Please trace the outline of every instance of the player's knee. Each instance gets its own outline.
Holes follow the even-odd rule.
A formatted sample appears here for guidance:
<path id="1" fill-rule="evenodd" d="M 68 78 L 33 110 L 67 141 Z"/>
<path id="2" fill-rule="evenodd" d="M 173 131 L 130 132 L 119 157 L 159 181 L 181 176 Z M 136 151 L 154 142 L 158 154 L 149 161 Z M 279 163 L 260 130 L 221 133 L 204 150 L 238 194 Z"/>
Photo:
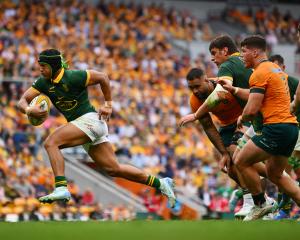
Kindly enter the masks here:
<path id="1" fill-rule="evenodd" d="M 59 147 L 59 145 L 56 140 L 50 137 L 49 137 L 44 141 L 44 145 L 45 149 L 48 149 L 52 147 Z"/>
<path id="2" fill-rule="evenodd" d="M 119 165 L 115 165 L 117 166 L 108 166 L 103 168 L 106 173 L 110 176 L 112 177 L 116 177 L 120 176 L 120 169 Z"/>
<path id="3" fill-rule="evenodd" d="M 234 164 L 236 167 L 238 171 L 239 171 L 243 170 L 245 166 L 242 160 L 239 156 L 236 156 L 234 159 Z"/>

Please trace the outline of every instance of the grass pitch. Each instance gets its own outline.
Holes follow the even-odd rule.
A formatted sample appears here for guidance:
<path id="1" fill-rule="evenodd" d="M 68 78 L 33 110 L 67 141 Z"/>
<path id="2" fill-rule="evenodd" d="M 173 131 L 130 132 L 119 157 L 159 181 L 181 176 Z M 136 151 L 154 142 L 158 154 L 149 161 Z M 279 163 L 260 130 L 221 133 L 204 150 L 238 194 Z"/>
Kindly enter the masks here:
<path id="1" fill-rule="evenodd" d="M 16 239 L 21 240 L 80 240 L 94 240 L 98 239 L 105 240 L 132 240 L 136 239 L 141 240 L 191 240 L 195 239 L 200 240 L 251 240 L 258 240 L 263 239 L 280 240 L 299 239 L 300 233 L 300 222 L 284 221 L 279 222 L 271 221 L 266 221 L 244 222 L 227 220 L 222 222 L 221 220 L 215 221 L 143 221 L 121 222 L 44 222 L 12 223 L 0 223 L 0 239 L 5 239 L 12 240 Z"/>

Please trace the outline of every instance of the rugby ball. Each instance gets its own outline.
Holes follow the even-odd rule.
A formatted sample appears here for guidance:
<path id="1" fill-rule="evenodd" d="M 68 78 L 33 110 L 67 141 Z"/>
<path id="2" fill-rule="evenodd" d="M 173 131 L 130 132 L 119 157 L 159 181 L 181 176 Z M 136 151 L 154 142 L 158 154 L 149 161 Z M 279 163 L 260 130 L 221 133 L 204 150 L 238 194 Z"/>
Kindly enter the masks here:
<path id="1" fill-rule="evenodd" d="M 43 95 L 39 95 L 32 100 L 29 105 L 31 107 L 37 105 L 39 105 L 41 108 L 42 109 L 47 111 L 47 116 L 43 118 L 37 118 L 30 116 L 28 116 L 28 119 L 30 123 L 34 126 L 36 126 L 40 125 L 45 121 L 48 116 L 50 110 L 50 106 L 51 106 L 50 100 L 47 96 Z"/>

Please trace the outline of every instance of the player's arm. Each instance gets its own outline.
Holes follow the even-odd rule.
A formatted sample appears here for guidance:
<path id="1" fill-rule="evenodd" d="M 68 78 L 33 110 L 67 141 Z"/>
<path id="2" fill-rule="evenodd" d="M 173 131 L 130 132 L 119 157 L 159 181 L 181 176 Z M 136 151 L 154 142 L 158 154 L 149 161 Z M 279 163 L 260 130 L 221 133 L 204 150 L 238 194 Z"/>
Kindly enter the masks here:
<path id="1" fill-rule="evenodd" d="M 262 105 L 264 98 L 264 93 L 262 89 L 261 88 L 261 92 L 255 91 L 255 88 L 254 88 L 252 89 L 251 89 L 248 101 L 243 111 L 241 118 L 241 122 L 247 122 L 253 119 L 258 113 Z"/>
<path id="2" fill-rule="evenodd" d="M 97 85 L 95 84 L 100 84 L 101 89 L 103 93 L 105 101 L 111 103 L 112 100 L 111 95 L 110 81 L 106 73 L 93 70 L 87 70 L 88 75 L 87 80 L 86 86 Z"/>
<path id="3" fill-rule="evenodd" d="M 93 70 L 87 70 L 87 77 L 86 86 L 97 85 L 95 84 L 100 84 L 101 89 L 104 96 L 105 102 L 104 106 L 100 108 L 99 113 L 99 117 L 104 120 L 108 121 L 112 112 L 112 99 L 111 94 L 110 81 L 106 73 Z"/>
<path id="4" fill-rule="evenodd" d="M 216 148 L 221 154 L 226 154 L 228 153 L 222 141 L 221 137 L 214 124 L 212 120 L 210 115 L 207 113 L 200 119 L 199 120 L 203 128 L 209 139 Z"/>
<path id="5" fill-rule="evenodd" d="M 30 87 L 30 88 L 26 90 L 20 99 L 17 105 L 17 107 L 22 113 L 27 114 L 30 109 L 29 104 L 36 96 L 40 95 L 40 92 L 36 89 L 32 87 Z"/>
<path id="6" fill-rule="evenodd" d="M 235 87 L 232 85 L 232 81 L 231 81 L 227 79 L 221 79 L 223 78 L 219 79 L 217 81 L 223 88 L 231 93 L 242 100 L 247 101 L 249 97 L 250 91 L 249 89 L 245 89 L 237 87 Z"/>
<path id="7" fill-rule="evenodd" d="M 230 166 L 231 158 L 229 153 L 224 145 L 220 135 L 212 121 L 211 117 L 208 113 L 205 115 L 199 120 L 205 132 L 209 139 L 222 156 L 222 157 L 219 163 L 219 167 L 224 171 L 225 171 L 225 165 L 227 168 L 227 170 Z"/>
<path id="8" fill-rule="evenodd" d="M 188 115 L 182 119 L 181 124 L 182 125 L 186 124 L 188 122 L 194 121 L 198 119 L 200 119 L 208 113 L 210 112 L 221 103 L 223 99 L 226 99 L 226 94 L 228 94 L 222 87 L 221 85 L 217 85 L 213 92 L 209 95 L 205 101 L 197 110 L 193 115 Z"/>

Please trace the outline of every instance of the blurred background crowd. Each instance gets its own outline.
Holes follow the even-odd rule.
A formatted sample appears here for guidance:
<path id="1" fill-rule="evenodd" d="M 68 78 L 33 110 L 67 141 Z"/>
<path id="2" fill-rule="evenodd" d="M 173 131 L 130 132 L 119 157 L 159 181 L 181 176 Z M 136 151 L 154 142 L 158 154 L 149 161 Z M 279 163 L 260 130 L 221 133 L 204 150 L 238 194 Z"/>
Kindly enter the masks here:
<path id="1" fill-rule="evenodd" d="M 189 103 L 189 93 L 185 78 L 187 71 L 192 67 L 204 68 L 209 77 L 215 76 L 217 69 L 206 54 L 201 54 L 193 60 L 187 55 L 179 54 L 171 44 L 174 39 L 189 41 L 210 41 L 216 34 L 207 22 L 199 20 L 188 12 L 164 8 L 159 4 L 145 5 L 132 3 L 126 4 L 100 1 L 95 7 L 83 1 L 8 1 L 0 1 L 0 77 L 1 79 L 0 91 L 0 221 L 45 220 L 129 220 L 135 218 L 135 212 L 128 206 L 103 206 L 94 200 L 92 189 L 81 189 L 70 179 L 69 185 L 73 198 L 70 204 L 40 205 L 36 198 L 51 191 L 53 186 L 51 169 L 44 163 L 42 155 L 42 142 L 48 134 L 65 121 L 55 109 L 51 109 L 51 115 L 41 127 L 34 127 L 28 124 L 26 117 L 17 111 L 16 104 L 24 90 L 30 86 L 32 80 L 40 74 L 36 58 L 39 52 L 50 47 L 54 47 L 62 51 L 71 69 L 93 69 L 107 72 L 111 80 L 114 105 L 114 111 L 109 125 L 110 139 L 120 160 L 131 163 L 153 174 L 174 178 L 180 191 L 188 196 L 200 198 L 210 211 L 229 212 L 228 199 L 235 186 L 224 174 L 220 173 L 217 163 L 218 155 L 202 130 L 197 124 L 178 129 L 177 124 L 180 117 L 190 112 Z M 298 21 L 288 14 L 275 9 L 269 12 L 265 9 L 244 12 L 234 9 L 224 9 L 225 21 L 237 21 L 250 32 L 267 35 L 268 42 L 272 45 L 278 41 L 293 42 Z M 97 109 L 103 101 L 99 86 L 89 88 L 90 99 Z M 145 197 L 145 203 L 149 210 L 152 206 Z"/>

